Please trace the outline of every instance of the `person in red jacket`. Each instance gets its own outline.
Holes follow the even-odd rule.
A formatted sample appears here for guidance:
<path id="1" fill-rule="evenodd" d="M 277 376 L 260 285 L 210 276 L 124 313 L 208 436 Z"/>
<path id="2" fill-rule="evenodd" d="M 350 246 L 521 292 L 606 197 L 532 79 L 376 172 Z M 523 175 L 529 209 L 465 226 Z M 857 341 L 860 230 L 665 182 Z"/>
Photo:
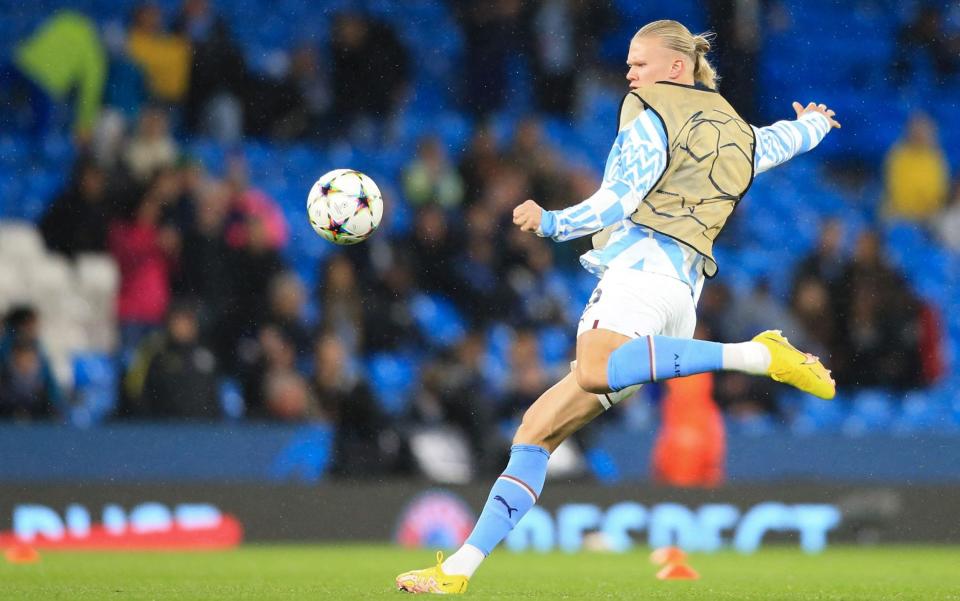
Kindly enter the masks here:
<path id="1" fill-rule="evenodd" d="M 162 325 L 171 297 L 170 273 L 179 249 L 179 236 L 176 230 L 161 223 L 163 208 L 177 197 L 179 183 L 174 171 L 163 171 L 157 175 L 130 216 L 113 222 L 108 231 L 108 247 L 117 263 L 121 275 L 116 307 L 121 337 L 122 353 L 132 350 L 144 335 Z"/>

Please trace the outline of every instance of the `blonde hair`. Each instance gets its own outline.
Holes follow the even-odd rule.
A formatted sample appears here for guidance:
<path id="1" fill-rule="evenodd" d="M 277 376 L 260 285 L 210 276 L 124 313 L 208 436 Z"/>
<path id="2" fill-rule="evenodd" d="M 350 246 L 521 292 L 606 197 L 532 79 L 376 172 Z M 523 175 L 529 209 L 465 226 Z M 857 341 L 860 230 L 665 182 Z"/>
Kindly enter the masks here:
<path id="1" fill-rule="evenodd" d="M 665 47 L 684 54 L 693 60 L 694 67 L 693 72 L 694 80 L 712 89 L 716 89 L 719 78 L 715 70 L 706 57 L 711 48 L 711 42 L 715 36 L 711 31 L 696 35 L 692 34 L 683 24 L 673 20 L 659 20 L 647 24 L 634 35 L 633 39 L 648 36 L 655 36 L 661 39 Z"/>

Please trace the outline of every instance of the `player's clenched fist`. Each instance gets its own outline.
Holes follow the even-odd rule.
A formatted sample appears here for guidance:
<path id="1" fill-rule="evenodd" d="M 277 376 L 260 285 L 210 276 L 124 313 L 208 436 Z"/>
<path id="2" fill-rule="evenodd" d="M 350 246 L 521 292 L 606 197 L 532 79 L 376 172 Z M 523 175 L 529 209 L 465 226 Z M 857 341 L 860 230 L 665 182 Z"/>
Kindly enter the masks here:
<path id="1" fill-rule="evenodd" d="M 543 209 L 534 200 L 527 200 L 513 210 L 513 220 L 514 224 L 519 226 L 522 231 L 529 232 L 537 232 L 540 227 Z"/>

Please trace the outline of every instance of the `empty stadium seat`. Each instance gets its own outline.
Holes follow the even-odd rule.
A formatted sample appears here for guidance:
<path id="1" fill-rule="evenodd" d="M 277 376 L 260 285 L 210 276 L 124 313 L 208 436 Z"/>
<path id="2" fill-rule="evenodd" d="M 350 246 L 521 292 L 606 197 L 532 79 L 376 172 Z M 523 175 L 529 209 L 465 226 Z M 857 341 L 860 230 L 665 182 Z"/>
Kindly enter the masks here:
<path id="1" fill-rule="evenodd" d="M 380 353 L 371 357 L 367 363 L 367 372 L 371 388 L 383 408 L 388 414 L 396 416 L 404 412 L 409 404 L 410 397 L 418 382 L 415 362 L 410 358 L 398 353 Z"/>
<path id="2" fill-rule="evenodd" d="M 45 244 L 39 233 L 31 223 L 4 220 L 0 222 L 0 256 L 16 260 L 27 260 L 42 257 L 45 252 Z"/>
<path id="3" fill-rule="evenodd" d="M 411 309 L 415 320 L 421 333 L 428 342 L 439 347 L 448 347 L 454 345 L 462 339 L 466 332 L 463 320 L 456 308 L 451 302 L 437 295 L 418 294 L 411 301 Z"/>

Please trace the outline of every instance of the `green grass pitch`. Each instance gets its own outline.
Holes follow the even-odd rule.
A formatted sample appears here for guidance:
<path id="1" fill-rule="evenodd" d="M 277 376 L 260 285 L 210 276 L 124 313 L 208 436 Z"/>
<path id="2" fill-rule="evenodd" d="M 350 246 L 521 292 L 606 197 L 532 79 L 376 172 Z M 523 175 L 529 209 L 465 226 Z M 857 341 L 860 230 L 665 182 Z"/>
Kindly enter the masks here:
<path id="1" fill-rule="evenodd" d="M 645 550 L 624 554 L 592 553 L 547 555 L 495 553 L 473 580 L 466 598 L 508 600 L 600 600 L 611 599 L 718 600 L 791 599 L 840 600 L 960 600 L 960 547 L 903 547 L 874 548 L 834 547 L 819 555 L 807 556 L 792 548 L 769 548 L 749 557 L 730 553 L 691 556 L 690 563 L 702 574 L 699 581 L 657 581 Z M 38 564 L 13 565 L 0 561 L 0 599 L 13 601 L 202 600 L 206 601 L 271 600 L 407 599 L 406 595 L 393 590 L 393 577 L 403 570 L 430 565 L 434 555 L 429 551 L 409 551 L 386 546 L 247 546 L 228 552 L 158 553 L 45 553 Z"/>

